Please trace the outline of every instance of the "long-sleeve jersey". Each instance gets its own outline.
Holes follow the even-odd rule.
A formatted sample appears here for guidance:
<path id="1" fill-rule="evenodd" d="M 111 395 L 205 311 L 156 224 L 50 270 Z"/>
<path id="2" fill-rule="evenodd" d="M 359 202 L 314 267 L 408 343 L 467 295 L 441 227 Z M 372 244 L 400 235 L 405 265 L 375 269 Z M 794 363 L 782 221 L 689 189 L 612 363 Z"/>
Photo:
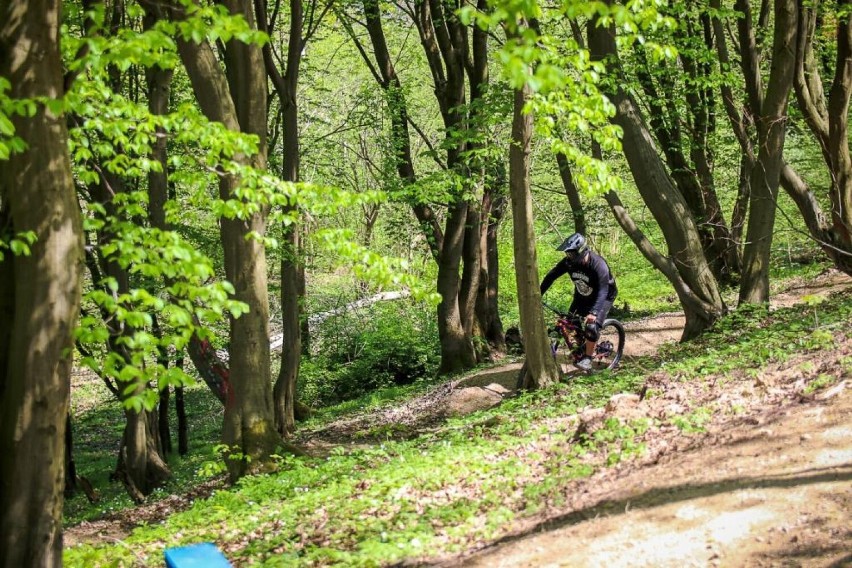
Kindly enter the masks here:
<path id="1" fill-rule="evenodd" d="M 614 301 L 617 295 L 617 286 L 609 268 L 604 259 L 596 253 L 588 251 L 588 262 L 584 262 L 582 257 L 572 261 L 566 257 L 553 267 L 544 278 L 541 284 L 541 291 L 542 295 L 548 290 L 556 279 L 565 274 L 569 274 L 575 286 L 575 296 L 573 304 L 589 306 L 589 312 L 597 316 L 605 303 Z"/>

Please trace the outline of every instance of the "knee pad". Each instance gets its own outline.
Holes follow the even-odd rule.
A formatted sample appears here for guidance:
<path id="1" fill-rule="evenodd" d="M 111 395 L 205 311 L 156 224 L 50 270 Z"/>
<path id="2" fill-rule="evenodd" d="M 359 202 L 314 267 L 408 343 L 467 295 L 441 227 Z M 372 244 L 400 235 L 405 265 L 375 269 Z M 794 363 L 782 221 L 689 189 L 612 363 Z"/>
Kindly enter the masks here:
<path id="1" fill-rule="evenodd" d="M 595 342 L 599 339 L 600 335 L 601 327 L 601 323 L 598 321 L 596 321 L 586 326 L 585 331 L 585 339 Z"/>

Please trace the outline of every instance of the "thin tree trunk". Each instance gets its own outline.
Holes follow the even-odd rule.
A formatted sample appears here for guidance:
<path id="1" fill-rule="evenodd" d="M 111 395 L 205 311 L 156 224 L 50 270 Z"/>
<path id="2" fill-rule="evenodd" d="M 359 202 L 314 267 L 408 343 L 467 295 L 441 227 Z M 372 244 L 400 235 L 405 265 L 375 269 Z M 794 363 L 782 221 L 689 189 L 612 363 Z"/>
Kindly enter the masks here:
<path id="1" fill-rule="evenodd" d="M 72 497 L 76 492 L 78 488 L 76 466 L 73 455 L 73 439 L 72 418 L 70 410 L 67 414 L 65 436 L 65 481 L 64 496 L 67 498 Z"/>
<path id="2" fill-rule="evenodd" d="M 744 232 L 750 194 L 750 173 L 754 166 L 755 158 L 752 140 L 749 133 L 752 115 L 747 109 L 741 114 L 734 95 L 733 90 L 728 82 L 721 82 L 720 90 L 724 107 L 734 134 L 741 147 L 741 159 L 739 180 L 737 196 L 731 217 L 731 253 L 737 258 L 731 258 L 730 265 L 736 267 L 737 272 L 741 272 L 742 264 L 742 237 Z M 710 5 L 717 13 L 710 19 L 720 68 L 724 72 L 730 71 L 732 66 L 730 59 L 725 30 L 722 21 L 718 15 L 721 10 L 721 0 L 711 0 Z"/>
<path id="3" fill-rule="evenodd" d="M 467 220 L 465 228 L 462 261 L 462 277 L 459 297 L 462 323 L 466 336 L 474 337 L 474 331 L 478 329 L 476 325 L 476 304 L 482 267 L 482 249 L 481 245 L 482 233 L 482 213 L 480 209 L 468 204 Z M 482 360 L 481 354 L 477 352 L 477 359 Z"/>
<path id="4" fill-rule="evenodd" d="M 299 248 L 298 230 L 293 226 L 286 228 L 281 269 L 282 342 L 281 367 L 274 387 L 275 417 L 276 427 L 280 435 L 289 436 L 295 432 L 295 418 L 296 388 L 302 351 L 301 344 L 301 324 L 300 317 L 301 307 L 299 299 L 299 274 L 297 257 Z"/>
<path id="5" fill-rule="evenodd" d="M 483 263 L 482 265 L 476 309 L 479 328 L 489 347 L 489 358 L 495 360 L 503 357 L 506 351 L 505 337 L 502 323 L 500 319 L 498 302 L 499 280 L 499 257 L 497 247 L 497 240 L 499 229 L 508 201 L 506 193 L 498 193 L 501 188 L 487 188 L 485 195 L 491 203 L 483 206 L 483 222 L 484 230 L 481 242 Z M 499 185 L 504 182 L 501 180 L 494 183 Z"/>
<path id="6" fill-rule="evenodd" d="M 474 135 L 468 145 L 472 157 L 467 160 L 471 181 L 475 177 L 482 181 L 476 185 L 481 187 L 481 197 L 478 211 L 469 209 L 469 226 L 465 236 L 463 280 L 461 295 L 463 319 L 466 331 L 471 337 L 481 339 L 475 343 L 478 361 L 502 357 L 504 350 L 504 340 L 502 336 L 502 326 L 499 318 L 490 317 L 486 325 L 500 324 L 500 340 L 495 342 L 495 331 L 482 326 L 482 315 L 491 312 L 490 298 L 482 292 L 488 287 L 487 279 L 489 275 L 488 256 L 489 227 L 492 205 L 495 199 L 495 192 L 500 191 L 499 182 L 487 174 L 491 171 L 499 172 L 498 160 L 479 158 L 479 151 L 484 144 Z M 489 82 L 488 65 L 488 32 L 478 26 L 472 28 L 470 57 L 465 66 L 470 89 L 471 100 L 467 128 L 473 131 L 482 130 L 481 122 L 487 113 L 483 111 Z M 489 10 L 487 0 L 477 0 L 477 9 L 484 12 Z"/>
<path id="7" fill-rule="evenodd" d="M 16 256 L 6 252 L 0 266 L 0 367 L 0 568 L 61 566 L 65 428 L 69 409 L 72 333 L 79 313 L 83 259 L 82 225 L 68 155 L 66 121 L 38 103 L 33 117 L 11 116 L 17 134 L 29 147 L 0 162 L 0 222 L 14 234 L 32 231 L 37 237 L 29 255 Z M 0 0 L 0 75 L 10 81 L 11 99 L 31 99 L 41 97 L 56 100 L 63 97 L 63 72 L 59 46 L 60 2 L 45 1 Z"/>
<path id="8" fill-rule="evenodd" d="M 182 456 L 186 455 L 188 451 L 188 425 L 186 412 L 183 386 L 179 386 L 175 388 L 175 408 L 177 421 L 178 435 L 178 453 Z M 175 363 L 176 367 L 184 369 L 184 359 L 182 355 Z"/>
<path id="9" fill-rule="evenodd" d="M 587 233 L 584 208 L 568 162 L 567 158 L 562 153 L 557 153 L 556 158 L 562 184 L 569 202 L 571 208 L 574 227 L 574 232 L 580 233 L 584 235 Z"/>
<path id="10" fill-rule="evenodd" d="M 300 227 L 298 221 L 283 227 L 284 233 L 281 267 L 282 344 L 280 371 L 273 390 L 275 422 L 279 435 L 288 436 L 295 432 L 295 418 L 296 388 L 302 352 L 301 337 L 303 317 L 301 317 L 305 291 L 303 266 L 300 260 Z M 301 0 L 291 0 L 289 38 L 285 70 L 282 76 L 277 68 L 271 44 L 267 43 L 263 50 L 265 68 L 271 79 L 280 103 L 283 117 L 283 154 L 282 179 L 291 182 L 299 182 L 299 163 L 300 143 L 299 139 L 297 93 L 301 58 L 304 43 L 302 35 L 303 6 Z M 257 1 L 258 27 L 263 31 L 268 31 L 265 2 Z M 295 206 L 287 206 L 285 213 L 298 219 L 299 213 Z"/>
<path id="11" fill-rule="evenodd" d="M 754 167 L 754 158 L 748 156 L 744 151 L 741 156 L 737 196 L 735 202 L 732 214 L 731 229 L 732 227 L 732 240 L 736 246 L 737 253 L 739 258 L 739 266 L 741 266 L 742 247 L 741 246 L 747 215 L 748 205 L 750 198 L 750 173 Z"/>
<path id="12" fill-rule="evenodd" d="M 168 385 L 160 391 L 159 395 L 158 414 L 158 426 L 159 446 L 164 454 L 172 453 L 173 449 L 170 431 L 169 414 L 170 388 Z"/>
<path id="13" fill-rule="evenodd" d="M 783 164 L 783 152 L 787 114 L 788 97 L 793 84 L 795 65 L 797 22 L 797 8 L 794 0 L 775 0 L 775 21 L 772 66 L 766 92 L 760 108 L 758 122 L 758 158 L 750 179 L 751 197 L 739 301 L 747 303 L 767 303 L 769 299 L 769 265 L 781 171 Z"/>
<path id="14" fill-rule="evenodd" d="M 552 355 L 542 311 L 532 201 L 529 178 L 530 172 L 530 148 L 533 126 L 533 116 L 523 112 L 530 95 L 529 86 L 516 91 L 514 97 L 514 110 L 509 158 L 509 177 L 511 196 L 514 234 L 513 239 L 520 319 L 526 357 L 526 372 L 522 387 L 529 389 L 545 387 L 559 380 L 559 371 Z"/>

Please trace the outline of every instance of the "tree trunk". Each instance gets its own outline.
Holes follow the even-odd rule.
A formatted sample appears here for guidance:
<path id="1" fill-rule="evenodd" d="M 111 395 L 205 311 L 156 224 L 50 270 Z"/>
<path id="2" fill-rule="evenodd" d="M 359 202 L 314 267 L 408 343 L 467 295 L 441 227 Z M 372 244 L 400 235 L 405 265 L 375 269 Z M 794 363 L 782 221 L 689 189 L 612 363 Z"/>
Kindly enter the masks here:
<path id="1" fill-rule="evenodd" d="M 83 260 L 82 227 L 68 154 L 65 120 L 38 104 L 33 117 L 11 117 L 18 136 L 27 143 L 28 149 L 0 162 L 0 222 L 14 234 L 32 231 L 37 237 L 28 256 L 15 256 L 6 251 L 0 265 L 0 361 L 0 568 L 61 566 L 65 428 L 69 405 L 72 335 L 79 314 Z M 11 82 L 10 98 L 17 99 L 43 97 L 56 100 L 63 96 L 63 74 L 59 45 L 60 3 L 47 1 L 0 0 L 0 75 Z"/>
<path id="2" fill-rule="evenodd" d="M 119 453 L 119 457 L 116 474 L 123 483 L 132 499 L 138 504 L 157 487 L 161 485 L 172 476 L 166 462 L 162 457 L 162 449 L 159 443 L 158 428 L 158 412 L 137 411 L 133 409 L 125 409 L 126 424 Z M 137 390 L 136 395 L 142 394 Z"/>
<path id="3" fill-rule="evenodd" d="M 835 76 L 829 95 L 828 113 L 829 117 L 829 162 L 831 166 L 832 182 L 831 190 L 833 241 L 835 254 L 829 253 L 839 268 L 852 276 L 852 156 L 850 152 L 848 121 L 849 117 L 850 97 L 852 93 L 852 13 L 850 0 L 841 0 L 837 5 L 845 9 L 844 17 L 838 19 L 836 68 Z"/>
<path id="4" fill-rule="evenodd" d="M 497 246 L 498 231 L 508 202 L 507 196 L 503 193 L 495 194 L 503 188 L 486 189 L 485 197 L 489 198 L 490 203 L 483 206 L 483 224 L 485 228 L 481 243 L 483 260 L 476 307 L 478 324 L 480 332 L 487 342 L 490 351 L 489 356 L 492 360 L 502 358 L 506 351 L 505 337 L 499 313 L 498 297 L 499 285 L 499 258 Z M 500 185 L 504 182 L 500 180 L 495 184 Z"/>
<path id="5" fill-rule="evenodd" d="M 173 448 L 170 431 L 169 412 L 170 392 L 170 388 L 167 384 L 165 388 L 161 389 L 159 394 L 158 415 L 158 429 L 159 445 L 163 455 L 172 453 Z"/>
<path id="6" fill-rule="evenodd" d="M 815 3 L 800 8 L 797 44 L 797 56 L 794 84 L 798 105 L 820 147 L 830 175 L 829 201 L 831 208 L 829 219 L 825 219 L 817 201 L 809 196 L 810 192 L 805 183 L 786 168 L 782 173 L 782 185 L 794 199 L 805 217 L 812 237 L 818 242 L 837 268 L 852 275 L 852 160 L 849 148 L 848 117 L 849 102 L 852 91 L 852 19 L 848 14 L 838 20 L 835 74 L 827 101 L 823 88 L 823 83 L 813 48 L 819 4 Z M 840 5 L 850 6 L 847 0 Z"/>
<path id="7" fill-rule="evenodd" d="M 468 218 L 468 203 L 463 201 L 450 204 L 443 235 L 432 210 L 426 204 L 413 204 L 413 210 L 425 233 L 431 250 L 438 264 L 437 289 L 442 298 L 438 308 L 438 323 L 441 352 L 440 373 L 449 373 L 471 368 L 477 361 L 469 329 L 473 328 L 469 303 L 459 297 L 463 288 L 459 276 L 464 244 L 465 225 Z M 451 111 L 464 102 L 464 77 L 463 54 L 458 48 L 460 25 L 454 16 L 449 24 L 442 16 L 437 28 L 432 23 L 431 8 L 442 9 L 437 4 L 433 6 L 427 1 L 418 1 L 415 8 L 417 14 L 416 22 L 435 82 L 436 93 L 448 138 L 460 121 L 459 112 Z M 400 83 L 390 57 L 382 27 L 378 3 L 373 0 L 366 0 L 364 4 L 366 24 L 374 50 L 377 67 L 374 71 L 376 78 L 388 96 L 398 174 L 404 183 L 412 183 L 415 179 L 408 129 L 408 116 Z M 457 142 L 452 142 L 448 152 L 448 167 L 455 167 L 458 163 L 460 149 Z M 475 291 L 474 280 L 479 275 L 468 272 L 468 290 Z M 468 322 L 463 321 L 463 310 L 471 316 Z M 444 68 L 446 60 L 447 76 L 445 81 Z M 368 63 L 372 64 L 362 51 Z"/>
<path id="8" fill-rule="evenodd" d="M 170 229 L 165 217 L 165 206 L 169 197 L 167 153 L 167 141 L 166 132 L 158 126 L 156 139 L 152 148 L 151 159 L 160 163 L 162 171 L 148 171 L 148 202 L 149 222 L 151 227 L 164 231 Z M 162 116 L 168 113 L 173 69 L 163 69 L 157 66 L 146 69 L 146 76 L 149 111 L 155 115 Z M 169 386 L 167 385 L 160 391 L 158 414 L 158 426 L 159 446 L 161 453 L 172 453 L 172 444 L 168 411 L 170 395 Z M 165 369 L 170 364 L 166 350 L 162 348 L 160 352 L 159 362 Z M 146 14 L 144 21 L 146 30 L 156 23 L 156 19 L 150 14 Z M 155 318 L 155 328 L 159 335 L 159 327 Z"/>
<path id="9" fill-rule="evenodd" d="M 740 273 L 742 265 L 742 240 L 750 195 L 750 176 L 755 160 L 753 145 L 749 130 L 751 113 L 747 110 L 741 114 L 730 83 L 722 82 L 720 89 L 724 107 L 734 134 L 741 147 L 741 160 L 738 190 L 731 218 L 731 251 L 732 257 L 729 262 Z M 720 68 L 725 73 L 732 68 L 727 44 L 725 27 L 718 14 L 721 12 L 721 0 L 711 0 L 710 5 L 717 13 L 710 19 Z"/>
<path id="10" fill-rule="evenodd" d="M 159 435 L 156 425 L 158 421 L 156 408 L 150 411 L 139 411 L 125 406 L 126 426 L 116 470 L 134 500 L 138 502 L 172 475 L 160 453 Z M 123 180 L 103 169 L 99 183 L 91 185 L 92 197 L 103 206 L 110 215 L 116 215 L 115 196 L 126 192 Z M 114 321 L 104 322 L 110 333 L 108 349 L 124 359 L 129 365 L 130 357 L 120 340 L 132 338 L 134 330 L 126 324 L 118 324 Z M 103 274 L 115 281 L 118 295 L 130 294 L 130 278 L 128 269 L 115 259 L 102 259 Z M 145 382 L 136 384 L 131 394 L 125 390 L 133 384 L 119 384 L 119 398 L 124 406 L 129 397 L 141 396 L 149 387 Z M 116 235 L 102 230 L 99 234 L 99 241 L 107 243 L 113 240 Z M 146 428 L 149 417 L 153 420 L 154 427 Z"/>
<path id="11" fill-rule="evenodd" d="M 751 194 L 743 264 L 743 271 L 739 299 L 740 303 L 769 303 L 769 265 L 781 171 L 787 114 L 788 96 L 792 87 L 795 65 L 797 22 L 797 8 L 794 0 L 776 0 L 772 66 L 766 91 L 759 110 L 758 127 L 758 157 L 750 179 Z"/>
<path id="12" fill-rule="evenodd" d="M 574 182 L 572 173 L 567 158 L 562 153 L 557 153 L 556 158 L 562 183 L 571 208 L 574 225 L 574 232 L 586 235 L 587 231 L 584 210 L 576 184 Z"/>
<path id="13" fill-rule="evenodd" d="M 529 179 L 530 171 L 530 148 L 533 126 L 533 116 L 522 113 L 530 95 L 529 86 L 516 91 L 514 97 L 514 110 L 509 160 L 509 181 L 511 196 L 514 234 L 513 240 L 521 329 L 524 339 L 527 372 L 522 387 L 528 389 L 543 388 L 559 380 L 559 372 L 551 351 L 542 310 L 531 192 Z"/>
<path id="14" fill-rule="evenodd" d="M 304 295 L 304 274 L 300 259 L 299 222 L 284 225 L 284 242 L 281 265 L 282 344 L 280 371 L 273 390 L 275 422 L 278 433 L 284 437 L 295 433 L 295 417 L 296 389 L 302 352 L 301 338 Z M 299 182 L 299 161 L 300 145 L 299 136 L 297 94 L 301 57 L 304 44 L 302 33 L 303 6 L 301 0 L 291 0 L 289 38 L 285 70 L 283 76 L 278 70 L 270 42 L 266 44 L 263 52 L 265 67 L 271 79 L 280 103 L 283 116 L 283 154 L 282 179 L 289 182 Z M 258 2 L 258 16 L 260 30 L 268 31 L 265 2 Z M 298 219 L 298 209 L 293 206 L 287 206 L 284 212 Z"/>
<path id="15" fill-rule="evenodd" d="M 467 214 L 467 220 L 464 232 L 464 241 L 462 259 L 462 277 L 459 296 L 462 323 L 466 336 L 473 337 L 479 331 L 476 318 L 476 307 L 482 268 L 482 210 L 469 204 Z M 484 353 L 476 352 L 477 360 L 483 360 Z"/>
<path id="16" fill-rule="evenodd" d="M 276 429 L 283 436 L 292 435 L 295 431 L 295 418 L 296 388 L 302 351 L 301 346 L 301 324 L 300 319 L 301 305 L 298 292 L 299 287 L 298 254 L 299 247 L 298 232 L 294 226 L 286 227 L 281 270 L 282 341 L 281 366 L 274 388 L 275 416 Z"/>
<path id="17" fill-rule="evenodd" d="M 152 148 L 151 159 L 161 163 L 162 171 L 148 171 L 148 201 L 149 221 L 152 227 L 165 231 L 169 228 L 166 222 L 165 211 L 165 206 L 168 199 L 168 186 L 167 141 L 166 132 L 158 126 L 157 137 Z M 152 114 L 162 116 L 168 114 L 173 70 L 154 66 L 146 70 L 146 76 L 148 96 L 148 108 Z M 146 29 L 154 24 L 155 20 L 150 14 L 145 17 Z"/>
<path id="18" fill-rule="evenodd" d="M 266 257 L 263 243 L 247 236 L 251 234 L 265 235 L 267 211 L 263 208 L 245 220 L 223 218 L 220 223 L 226 276 L 235 288 L 234 299 L 246 303 L 250 310 L 239 318 L 230 318 L 230 380 L 233 391 L 226 404 L 222 437 L 235 459 L 226 459 L 230 475 L 233 481 L 245 474 L 265 470 L 280 439 L 275 429 L 270 371 L 270 353 L 268 337 L 268 312 Z M 178 48 L 202 111 L 211 120 L 220 122 L 231 130 L 255 134 L 260 138 L 259 154 L 246 162 L 260 169 L 266 167 L 266 76 L 259 47 L 234 40 L 227 44 L 227 81 L 208 42 L 198 44 L 179 39 Z M 234 199 L 239 181 L 229 174 L 220 178 L 219 190 L 221 200 Z M 239 13 L 253 26 L 254 18 L 250 5 L 238 3 L 230 8 Z"/>
<path id="19" fill-rule="evenodd" d="M 475 185 L 470 179 L 469 169 L 461 158 L 468 145 L 463 134 L 467 127 L 467 116 L 461 111 L 465 101 L 465 60 L 469 57 L 467 31 L 454 13 L 441 3 L 428 0 L 416 0 L 415 5 L 415 22 L 433 79 L 434 91 L 442 117 L 447 148 L 447 167 L 462 179 L 468 190 Z M 451 196 L 445 225 L 444 236 L 438 260 L 437 290 L 442 298 L 438 308 L 438 325 L 441 344 L 441 362 L 438 373 L 455 372 L 471 368 L 477 363 L 471 334 L 472 326 L 466 324 L 464 318 L 473 314 L 472 309 L 462 297 L 463 288 L 458 277 L 465 244 L 465 226 L 470 205 L 461 191 Z M 468 246 L 472 254 L 478 254 L 478 246 Z M 470 278 L 478 278 L 478 265 L 475 272 Z"/>
<path id="20" fill-rule="evenodd" d="M 674 262 L 675 272 L 666 275 L 675 287 L 684 286 L 700 301 L 683 304 L 686 322 L 681 340 L 687 340 L 699 335 L 724 313 L 725 307 L 719 291 L 717 282 L 707 264 L 697 226 L 683 197 L 673 182 L 653 145 L 651 136 L 636 104 L 623 89 L 619 88 L 609 95 L 616 108 L 616 116 L 612 121 L 623 129 L 623 150 L 640 194 L 660 227 L 666 242 L 670 259 Z M 608 58 L 617 60 L 614 25 L 607 28 L 597 26 L 594 20 L 589 26 L 589 43 L 594 59 L 601 60 Z"/>
<path id="21" fill-rule="evenodd" d="M 693 318 L 700 318 L 702 313 L 714 313 L 715 307 L 706 303 L 694 293 L 680 275 L 674 261 L 658 252 L 654 246 L 642 232 L 631 217 L 618 196 L 614 191 L 609 191 L 604 197 L 611 209 L 616 220 L 644 257 L 671 282 L 685 312 L 695 314 Z"/>
<path id="22" fill-rule="evenodd" d="M 65 436 L 65 479 L 64 496 L 67 498 L 72 497 L 76 492 L 78 488 L 76 466 L 73 455 L 73 434 L 71 413 L 67 413 Z"/>
<path id="23" fill-rule="evenodd" d="M 179 455 L 184 456 L 188 453 L 188 432 L 184 393 L 184 387 L 176 387 L 175 396 L 175 404 L 178 427 L 178 451 Z"/>
<path id="24" fill-rule="evenodd" d="M 471 368 L 477 363 L 475 353 L 470 335 L 466 334 L 462 321 L 459 298 L 460 284 L 459 272 L 464 238 L 464 228 L 467 217 L 467 202 L 452 204 L 448 213 L 442 248 L 438 264 L 437 291 L 442 296 L 438 308 L 438 326 L 441 349 L 441 362 L 439 368 L 439 374 L 453 373 Z"/>
<path id="25" fill-rule="evenodd" d="M 478 136 L 471 136 L 467 146 L 472 156 L 466 160 L 471 180 L 478 179 L 477 187 L 481 186 L 481 198 L 478 203 L 479 210 L 469 209 L 469 225 L 466 232 L 463 258 L 462 311 L 466 331 L 473 338 L 480 338 L 475 344 L 478 360 L 501 358 L 505 350 L 502 323 L 492 310 L 496 305 L 496 280 L 493 284 L 495 296 L 493 300 L 488 296 L 489 260 L 488 256 L 489 238 L 496 238 L 497 223 L 490 231 L 491 213 L 498 192 L 503 190 L 505 168 L 501 166 L 500 159 L 480 157 L 480 151 L 487 142 L 480 141 Z M 478 26 L 473 26 L 471 33 L 471 60 L 465 66 L 470 89 L 471 100 L 467 128 L 474 132 L 483 130 L 481 123 L 487 116 L 485 96 L 487 92 L 489 80 L 488 67 L 488 32 Z M 487 0 L 477 0 L 477 9 L 484 12 L 488 10 Z M 499 329 L 488 329 L 496 325 Z M 502 217 L 502 210 L 497 214 Z"/>

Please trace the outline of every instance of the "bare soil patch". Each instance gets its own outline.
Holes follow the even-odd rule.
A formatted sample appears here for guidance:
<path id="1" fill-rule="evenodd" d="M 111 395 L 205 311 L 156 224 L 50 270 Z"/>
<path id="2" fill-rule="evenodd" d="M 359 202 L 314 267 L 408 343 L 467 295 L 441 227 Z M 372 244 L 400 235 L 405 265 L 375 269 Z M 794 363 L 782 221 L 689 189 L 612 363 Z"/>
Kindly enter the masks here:
<path id="1" fill-rule="evenodd" d="M 846 388 L 831 400 L 798 401 L 779 409 L 768 409 L 737 424 L 716 428 L 690 449 L 652 457 L 652 462 L 632 464 L 596 475 L 581 488 L 580 507 L 559 513 L 517 533 L 514 539 L 476 556 L 445 563 L 472 566 L 813 566 L 852 566 L 852 423 L 852 393 Z"/>
<path id="2" fill-rule="evenodd" d="M 673 426 L 650 430 L 644 438 L 649 450 L 642 458 L 603 470 L 573 486 L 566 507 L 548 512 L 517 526 L 511 535 L 473 555 L 436 562 L 445 566 L 646 566 L 663 567 L 704 566 L 852 566 L 852 395 L 848 371 L 840 371 L 839 361 L 852 355 L 852 339 L 848 335 L 818 369 L 811 369 L 803 356 L 754 377 L 744 374 L 722 385 L 702 383 L 650 382 L 664 394 L 654 399 L 622 405 L 586 418 L 590 428 L 607 416 L 664 418 L 704 407 L 713 407 L 713 418 L 704 433 L 688 435 Z M 832 387 L 809 395 L 806 386 L 811 372 L 834 373 L 837 381 Z"/>

